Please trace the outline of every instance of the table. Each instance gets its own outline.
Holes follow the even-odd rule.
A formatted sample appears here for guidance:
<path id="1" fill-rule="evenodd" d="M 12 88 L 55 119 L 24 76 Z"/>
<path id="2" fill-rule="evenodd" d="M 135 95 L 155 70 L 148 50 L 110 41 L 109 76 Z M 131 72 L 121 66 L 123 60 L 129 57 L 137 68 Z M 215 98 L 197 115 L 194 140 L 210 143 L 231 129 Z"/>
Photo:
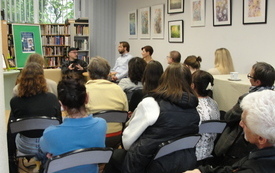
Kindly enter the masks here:
<path id="1" fill-rule="evenodd" d="M 3 72 L 4 76 L 4 90 L 5 106 L 5 110 L 10 110 L 10 101 L 13 96 L 13 89 L 15 85 L 16 81 L 17 78 L 20 72 L 19 70 L 12 70 L 8 71 L 5 71 Z"/>
<path id="2" fill-rule="evenodd" d="M 213 75 L 214 78 L 213 95 L 214 100 L 217 102 L 220 110 L 227 111 L 229 110 L 236 104 L 239 97 L 240 96 L 248 92 L 251 85 L 248 78 L 246 74 L 239 74 L 238 77 L 242 80 L 238 81 L 232 81 L 228 80 L 228 79 L 230 75 Z"/>

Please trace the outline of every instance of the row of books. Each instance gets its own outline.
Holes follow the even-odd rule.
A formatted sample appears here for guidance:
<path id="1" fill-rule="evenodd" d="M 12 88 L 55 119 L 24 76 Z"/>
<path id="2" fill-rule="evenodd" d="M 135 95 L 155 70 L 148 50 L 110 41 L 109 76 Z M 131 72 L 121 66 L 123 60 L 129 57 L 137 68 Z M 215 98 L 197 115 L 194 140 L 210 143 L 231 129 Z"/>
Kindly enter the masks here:
<path id="1" fill-rule="evenodd" d="M 73 27 L 73 33 L 77 35 L 78 36 L 88 36 L 89 34 L 89 27 L 86 25 L 77 25 Z"/>
<path id="2" fill-rule="evenodd" d="M 87 39 L 83 39 L 85 40 L 75 40 L 74 43 L 74 47 L 76 47 L 80 49 L 81 50 L 88 50 L 88 43 Z"/>
<path id="3" fill-rule="evenodd" d="M 68 36 L 42 36 L 42 44 L 45 45 L 69 45 L 70 43 L 70 37 Z"/>
<path id="4" fill-rule="evenodd" d="M 43 47 L 43 54 L 46 56 L 50 56 L 54 55 L 57 56 L 61 56 L 65 53 L 63 52 L 67 50 L 64 49 L 64 47 L 56 47 L 52 46 L 54 47 Z"/>
<path id="5" fill-rule="evenodd" d="M 61 25 L 41 25 L 41 34 L 44 35 L 70 35 L 70 33 L 69 26 Z"/>
<path id="6" fill-rule="evenodd" d="M 54 67 L 61 66 L 65 60 L 65 58 L 63 57 L 47 57 L 46 62 L 49 68 L 50 67 Z M 82 55 L 78 56 L 78 59 L 80 59 L 88 63 L 89 65 L 90 58 L 87 56 L 80 56 Z"/>

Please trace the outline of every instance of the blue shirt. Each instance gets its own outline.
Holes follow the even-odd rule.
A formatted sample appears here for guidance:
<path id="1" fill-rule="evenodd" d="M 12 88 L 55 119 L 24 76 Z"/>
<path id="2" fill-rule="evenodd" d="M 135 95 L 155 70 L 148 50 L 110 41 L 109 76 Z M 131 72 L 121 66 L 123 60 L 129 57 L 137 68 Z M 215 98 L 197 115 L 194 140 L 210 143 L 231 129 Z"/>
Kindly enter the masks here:
<path id="1" fill-rule="evenodd" d="M 65 118 L 63 123 L 57 126 L 50 126 L 44 131 L 43 135 L 40 139 L 40 146 L 41 150 L 45 153 L 50 153 L 54 156 L 78 149 L 96 147 L 105 147 L 105 137 L 107 128 L 106 121 L 101 118 L 95 118 L 91 115 L 83 118 Z M 79 172 L 84 173 L 88 172 L 93 173 L 97 173 L 98 169 L 97 165 L 87 165 L 68 169 L 58 172 Z"/>
<path id="2" fill-rule="evenodd" d="M 133 56 L 128 53 L 124 54 L 121 55 L 121 56 L 117 58 L 114 68 L 111 70 L 117 72 L 116 76 L 118 79 L 119 80 L 123 78 L 127 77 L 128 73 L 128 63 L 129 61 L 132 57 Z"/>

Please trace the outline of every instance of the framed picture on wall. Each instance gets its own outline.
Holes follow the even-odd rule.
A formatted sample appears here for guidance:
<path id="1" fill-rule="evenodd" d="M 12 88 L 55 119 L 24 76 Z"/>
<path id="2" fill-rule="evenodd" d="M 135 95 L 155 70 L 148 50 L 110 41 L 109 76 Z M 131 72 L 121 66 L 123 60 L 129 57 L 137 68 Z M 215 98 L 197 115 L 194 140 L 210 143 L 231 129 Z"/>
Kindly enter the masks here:
<path id="1" fill-rule="evenodd" d="M 151 38 L 164 38 L 164 4 L 159 4 L 161 5 L 156 5 L 151 7 Z"/>
<path id="2" fill-rule="evenodd" d="M 184 11 L 184 0 L 167 0 L 167 12 L 168 14 L 177 13 L 183 13 Z"/>
<path id="3" fill-rule="evenodd" d="M 265 24 L 267 21 L 267 0 L 259 0 L 255 1 L 249 0 L 243 0 L 243 24 Z"/>
<path id="4" fill-rule="evenodd" d="M 150 38 L 150 7 L 145 7 L 147 8 L 143 8 L 139 9 L 138 22 L 139 22 L 138 27 L 139 25 L 139 37 L 142 38 Z"/>
<path id="5" fill-rule="evenodd" d="M 232 5 L 231 0 L 213 0 L 213 25 L 216 26 L 227 26 L 231 25 L 232 19 L 231 9 Z"/>
<path id="6" fill-rule="evenodd" d="M 191 17 L 191 26 L 205 26 L 205 0 L 192 0 L 190 1 Z"/>
<path id="7" fill-rule="evenodd" d="M 137 10 L 135 10 L 130 12 L 129 13 L 128 17 L 129 21 L 129 38 L 137 38 Z"/>
<path id="8" fill-rule="evenodd" d="M 184 25 L 183 24 L 183 20 L 175 20 L 173 21 L 169 21 L 168 24 L 168 41 L 171 43 L 183 43 L 184 37 L 183 29 Z"/>

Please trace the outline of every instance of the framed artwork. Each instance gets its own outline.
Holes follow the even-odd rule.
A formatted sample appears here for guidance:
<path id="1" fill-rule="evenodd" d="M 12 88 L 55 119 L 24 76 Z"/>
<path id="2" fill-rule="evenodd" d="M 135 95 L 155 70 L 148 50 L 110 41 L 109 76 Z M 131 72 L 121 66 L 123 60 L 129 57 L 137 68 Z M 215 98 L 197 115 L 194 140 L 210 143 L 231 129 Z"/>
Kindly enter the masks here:
<path id="1" fill-rule="evenodd" d="M 41 34 L 40 25 L 22 24 L 12 24 L 13 38 L 14 41 L 15 59 L 8 59 L 8 63 L 11 65 L 15 65 L 20 68 L 24 67 L 25 63 L 26 60 L 29 55 L 33 53 L 37 53 L 43 56 L 42 46 L 41 39 Z"/>
<path id="2" fill-rule="evenodd" d="M 167 0 L 167 12 L 168 14 L 177 13 L 183 13 L 184 11 L 184 0 Z"/>
<path id="3" fill-rule="evenodd" d="M 190 1 L 191 11 L 191 26 L 205 26 L 205 0 L 192 0 Z"/>
<path id="4" fill-rule="evenodd" d="M 139 25 L 138 23 L 139 29 L 139 37 L 142 38 L 150 38 L 150 7 L 145 7 L 147 8 L 143 8 L 139 9 L 139 13 L 138 17 Z"/>
<path id="5" fill-rule="evenodd" d="M 213 0 L 213 25 L 216 26 L 227 26 L 231 25 L 232 20 L 231 7 L 232 7 L 231 0 Z"/>
<path id="6" fill-rule="evenodd" d="M 129 12 L 129 17 L 128 15 L 129 19 L 129 38 L 137 38 L 137 10 L 136 10 Z"/>
<path id="7" fill-rule="evenodd" d="M 243 24 L 265 24 L 267 21 L 267 0 L 258 0 L 254 1 L 250 0 L 243 0 Z"/>
<path id="8" fill-rule="evenodd" d="M 156 5 L 151 7 L 151 38 L 164 38 L 164 4 L 159 4 L 161 5 Z"/>
<path id="9" fill-rule="evenodd" d="M 184 35 L 183 30 L 183 20 L 176 20 L 172 21 L 169 21 L 168 24 L 168 41 L 171 43 L 183 43 L 183 37 L 184 39 L 183 33 Z"/>

